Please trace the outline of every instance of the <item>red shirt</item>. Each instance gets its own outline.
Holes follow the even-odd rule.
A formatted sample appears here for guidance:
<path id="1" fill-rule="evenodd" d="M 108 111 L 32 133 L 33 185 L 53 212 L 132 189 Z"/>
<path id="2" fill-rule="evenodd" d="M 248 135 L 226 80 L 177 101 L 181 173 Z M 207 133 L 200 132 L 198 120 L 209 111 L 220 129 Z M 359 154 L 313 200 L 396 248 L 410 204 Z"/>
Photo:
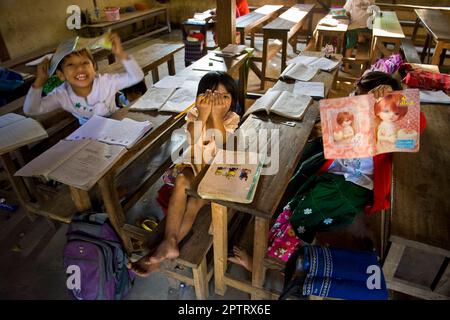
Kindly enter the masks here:
<path id="1" fill-rule="evenodd" d="M 236 0 L 236 17 L 239 17 L 247 14 L 250 13 L 247 0 Z"/>

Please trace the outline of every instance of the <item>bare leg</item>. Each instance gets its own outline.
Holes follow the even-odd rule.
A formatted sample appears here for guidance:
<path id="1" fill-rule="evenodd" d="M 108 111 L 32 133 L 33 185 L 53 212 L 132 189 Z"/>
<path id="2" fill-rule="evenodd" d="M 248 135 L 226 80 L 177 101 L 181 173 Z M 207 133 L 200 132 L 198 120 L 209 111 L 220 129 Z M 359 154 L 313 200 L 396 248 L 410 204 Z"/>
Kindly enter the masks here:
<path id="1" fill-rule="evenodd" d="M 352 48 L 348 48 L 350 49 L 346 49 L 345 53 L 345 57 L 347 58 L 352 56 L 353 50 Z M 348 73 L 349 71 L 349 65 L 350 64 L 346 63 L 344 65 L 344 72 Z"/>
<path id="2" fill-rule="evenodd" d="M 183 217 L 181 226 L 179 230 L 178 237 L 178 242 L 185 238 L 185 237 L 191 229 L 196 218 L 198 213 L 202 207 L 208 203 L 208 201 L 200 199 L 189 197 L 187 201 L 186 210 L 186 211 Z"/>
<path id="3" fill-rule="evenodd" d="M 190 182 L 193 178 L 193 173 L 189 170 L 185 170 L 177 176 L 173 193 L 170 199 L 166 220 L 165 238 L 158 247 L 155 253 L 149 258 L 149 263 L 158 263 L 166 259 L 173 259 L 179 256 L 178 243 L 180 240 L 178 236 L 184 217 L 187 205 L 187 201 L 186 188 L 190 186 Z"/>
<path id="4" fill-rule="evenodd" d="M 252 258 L 245 250 L 240 248 L 236 246 L 233 247 L 233 252 L 234 256 L 228 258 L 229 261 L 237 264 L 242 266 L 247 270 L 251 272 L 252 272 L 253 263 L 253 259 Z"/>

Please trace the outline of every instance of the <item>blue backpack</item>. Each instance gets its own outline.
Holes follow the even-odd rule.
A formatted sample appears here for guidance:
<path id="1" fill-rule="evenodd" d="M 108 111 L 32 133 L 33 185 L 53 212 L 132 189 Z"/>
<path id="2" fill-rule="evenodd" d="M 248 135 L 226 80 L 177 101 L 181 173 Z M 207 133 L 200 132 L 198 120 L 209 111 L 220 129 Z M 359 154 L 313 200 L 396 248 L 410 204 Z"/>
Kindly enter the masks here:
<path id="1" fill-rule="evenodd" d="M 128 260 L 120 239 L 108 221 L 107 214 L 103 213 L 81 213 L 74 216 L 66 234 L 67 240 L 63 253 L 63 260 L 65 269 L 68 274 L 67 283 L 67 287 L 72 296 L 76 299 L 81 300 L 118 300 L 124 298 L 129 292 L 133 284 L 135 275 L 132 271 L 127 269 L 127 264 Z"/>

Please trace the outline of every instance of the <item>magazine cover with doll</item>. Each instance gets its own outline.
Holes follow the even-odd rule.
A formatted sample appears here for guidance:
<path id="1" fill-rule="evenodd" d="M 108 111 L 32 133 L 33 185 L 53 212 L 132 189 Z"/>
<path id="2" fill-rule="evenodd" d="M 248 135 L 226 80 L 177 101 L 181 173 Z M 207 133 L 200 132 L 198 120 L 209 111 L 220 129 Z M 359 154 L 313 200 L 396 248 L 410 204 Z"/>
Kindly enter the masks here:
<path id="1" fill-rule="evenodd" d="M 376 100 L 373 94 L 343 98 L 320 100 L 320 110 L 325 158 L 330 159 L 361 158 L 373 156 L 379 154 L 393 152 L 419 152 L 420 106 L 420 99 L 419 90 L 415 89 L 392 92 Z"/>

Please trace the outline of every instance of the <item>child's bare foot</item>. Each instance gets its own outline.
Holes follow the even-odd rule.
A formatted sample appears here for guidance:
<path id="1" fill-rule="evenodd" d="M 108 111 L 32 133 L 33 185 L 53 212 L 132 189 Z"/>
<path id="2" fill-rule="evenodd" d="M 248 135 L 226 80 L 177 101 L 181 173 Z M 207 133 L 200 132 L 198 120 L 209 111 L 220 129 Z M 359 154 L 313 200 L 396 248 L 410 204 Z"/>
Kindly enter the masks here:
<path id="1" fill-rule="evenodd" d="M 243 249 L 236 246 L 233 247 L 233 252 L 234 256 L 228 258 L 229 261 L 237 264 L 242 266 L 247 270 L 251 272 L 252 272 L 253 261 L 251 256 Z"/>
<path id="2" fill-rule="evenodd" d="M 159 267 L 159 263 L 150 264 L 148 260 L 149 260 L 149 256 L 146 256 L 142 258 L 135 262 L 129 262 L 127 266 L 127 267 L 133 271 L 140 277 L 145 277 L 149 276 L 152 272 L 157 270 Z"/>
<path id="3" fill-rule="evenodd" d="M 159 263 L 167 259 L 174 259 L 178 257 L 179 255 L 178 243 L 177 243 L 176 239 L 164 239 L 158 247 L 156 251 L 149 259 L 149 263 L 152 264 Z"/>

